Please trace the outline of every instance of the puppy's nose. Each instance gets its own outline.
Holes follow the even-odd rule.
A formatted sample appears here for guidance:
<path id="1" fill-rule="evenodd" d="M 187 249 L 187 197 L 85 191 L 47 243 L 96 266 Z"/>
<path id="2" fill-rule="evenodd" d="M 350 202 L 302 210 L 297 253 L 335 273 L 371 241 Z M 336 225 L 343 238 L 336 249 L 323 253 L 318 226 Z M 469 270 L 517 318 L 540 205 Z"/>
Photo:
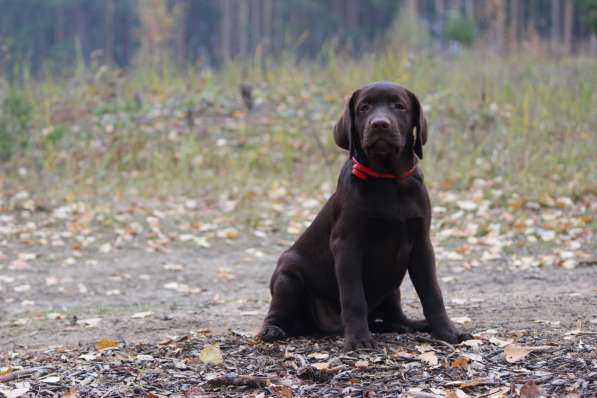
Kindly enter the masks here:
<path id="1" fill-rule="evenodd" d="M 384 130 L 390 128 L 390 122 L 388 118 L 384 117 L 375 117 L 371 122 L 371 127 L 375 129 L 380 129 Z"/>

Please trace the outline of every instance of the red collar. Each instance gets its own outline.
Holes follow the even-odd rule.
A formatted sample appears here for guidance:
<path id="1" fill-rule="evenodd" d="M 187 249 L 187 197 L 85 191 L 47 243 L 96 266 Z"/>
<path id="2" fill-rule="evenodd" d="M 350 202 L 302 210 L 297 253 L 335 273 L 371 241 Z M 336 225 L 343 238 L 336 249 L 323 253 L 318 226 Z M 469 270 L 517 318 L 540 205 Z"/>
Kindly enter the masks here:
<path id="1" fill-rule="evenodd" d="M 381 173 L 374 170 L 364 165 L 359 162 L 353 156 L 352 161 L 353 165 L 352 170 L 352 174 L 356 177 L 364 181 L 370 177 L 374 177 L 397 180 L 406 178 L 412 175 L 416 171 L 417 165 L 416 162 L 412 168 L 400 175 L 396 175 L 388 173 Z"/>

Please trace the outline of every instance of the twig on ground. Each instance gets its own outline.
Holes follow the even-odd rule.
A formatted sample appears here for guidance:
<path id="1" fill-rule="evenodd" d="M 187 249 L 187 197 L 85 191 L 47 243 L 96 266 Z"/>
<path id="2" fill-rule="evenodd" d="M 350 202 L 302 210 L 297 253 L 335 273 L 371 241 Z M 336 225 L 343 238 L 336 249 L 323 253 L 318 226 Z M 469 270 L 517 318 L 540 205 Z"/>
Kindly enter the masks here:
<path id="1" fill-rule="evenodd" d="M 264 387 L 271 383 L 279 384 L 279 379 L 275 377 L 260 376 L 242 375 L 238 375 L 234 373 L 230 373 L 215 378 L 208 381 L 208 385 L 215 386 L 230 385 L 237 386 Z"/>
<path id="2" fill-rule="evenodd" d="M 3 383 L 15 380 L 20 378 L 27 377 L 31 376 L 31 375 L 40 371 L 45 370 L 45 368 L 43 367 L 35 367 L 37 368 L 33 368 L 18 370 L 2 376 L 0 376 L 0 383 Z"/>
<path id="3" fill-rule="evenodd" d="M 422 336 L 417 336 L 417 340 L 420 340 L 425 342 L 430 343 L 440 344 L 445 346 L 449 348 L 454 352 L 456 351 L 455 347 L 451 344 L 447 342 L 440 340 L 432 338 L 430 338 Z"/>

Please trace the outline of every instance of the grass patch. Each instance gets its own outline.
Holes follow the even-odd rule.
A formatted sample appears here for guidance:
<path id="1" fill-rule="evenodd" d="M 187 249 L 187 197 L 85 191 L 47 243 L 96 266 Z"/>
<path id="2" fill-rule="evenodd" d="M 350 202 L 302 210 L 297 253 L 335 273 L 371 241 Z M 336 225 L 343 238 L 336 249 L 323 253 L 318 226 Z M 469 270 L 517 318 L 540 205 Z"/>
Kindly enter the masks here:
<path id="1" fill-rule="evenodd" d="M 327 54 L 325 63 L 299 62 L 288 57 L 276 63 L 265 61 L 257 65 L 230 63 L 218 71 L 190 68 L 183 74 L 168 66 L 160 71 L 147 67 L 124 72 L 103 67 L 79 72 L 71 79 L 27 80 L 18 85 L 0 82 L 0 91 L 4 105 L 0 118 L 0 148 L 2 152 L 0 188 L 5 196 L 24 190 L 40 200 L 50 203 L 74 196 L 91 200 L 134 200 L 178 195 L 199 196 L 215 201 L 228 197 L 255 199 L 281 187 L 290 191 L 329 190 L 346 155 L 333 145 L 331 130 L 351 92 L 366 82 L 383 79 L 397 81 L 420 95 L 431 130 L 423 167 L 431 189 L 468 186 L 475 178 L 502 179 L 504 189 L 532 199 L 545 194 L 577 196 L 597 192 L 597 159 L 594 152 L 597 120 L 597 103 L 593 88 L 597 86 L 597 61 L 593 58 L 553 59 L 527 53 L 502 58 L 476 50 L 466 51 L 457 57 L 414 55 L 388 49 L 357 61 Z M 255 86 L 255 112 L 245 113 L 237 88 L 244 80 Z"/>

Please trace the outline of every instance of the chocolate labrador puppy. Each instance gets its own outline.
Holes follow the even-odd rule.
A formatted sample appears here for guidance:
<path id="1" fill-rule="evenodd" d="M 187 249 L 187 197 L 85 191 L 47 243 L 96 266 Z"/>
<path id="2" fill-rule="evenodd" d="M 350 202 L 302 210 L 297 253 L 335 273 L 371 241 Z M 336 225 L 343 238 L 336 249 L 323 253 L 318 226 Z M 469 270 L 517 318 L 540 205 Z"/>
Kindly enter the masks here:
<path id="1" fill-rule="evenodd" d="M 349 151 L 350 156 L 342 168 L 336 190 L 313 222 L 291 248 L 282 254 L 271 279 L 272 303 L 258 337 L 265 341 L 313 333 L 344 333 L 346 350 L 374 347 L 371 332 L 429 331 L 434 337 L 454 344 L 470 337 L 457 331 L 447 315 L 436 276 L 434 254 L 429 234 L 431 218 L 430 201 L 417 160 L 423 156 L 422 148 L 427 138 L 426 120 L 417 97 L 410 91 L 396 84 L 386 81 L 369 84 L 353 93 L 342 116 L 334 128 L 334 138 L 337 145 Z M 407 318 L 401 308 L 399 287 L 407 270 L 421 301 L 426 320 L 416 321 Z"/>

